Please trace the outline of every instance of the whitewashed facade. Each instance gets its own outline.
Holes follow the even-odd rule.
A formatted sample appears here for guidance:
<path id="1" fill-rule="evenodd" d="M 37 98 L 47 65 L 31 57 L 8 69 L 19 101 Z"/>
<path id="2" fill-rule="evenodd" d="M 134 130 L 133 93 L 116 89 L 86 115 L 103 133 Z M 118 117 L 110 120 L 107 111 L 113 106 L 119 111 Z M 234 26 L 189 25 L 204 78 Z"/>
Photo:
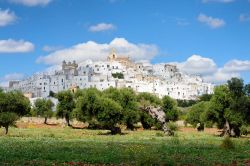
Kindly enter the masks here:
<path id="1" fill-rule="evenodd" d="M 176 99 L 185 99 L 187 100 L 194 99 L 203 94 L 209 94 L 213 93 L 213 85 L 210 83 L 205 83 L 200 76 L 194 76 L 181 73 L 175 65 L 167 64 L 151 64 L 147 62 L 140 62 L 136 63 L 131 61 L 128 57 L 119 57 L 113 52 L 108 56 L 107 61 L 98 61 L 94 62 L 90 60 L 85 61 L 78 64 L 75 61 L 66 63 L 65 60 L 62 64 L 62 69 L 51 74 L 41 73 L 33 75 L 25 80 L 19 81 L 14 80 L 10 81 L 8 90 L 19 90 L 26 94 L 30 94 L 34 98 L 40 97 L 45 98 L 49 97 L 50 93 L 57 93 L 64 90 L 79 88 L 81 89 L 95 87 L 100 90 L 103 90 L 112 87 L 120 88 L 125 87 L 129 87 L 133 89 L 137 92 L 149 92 L 162 97 L 166 95 Z M 116 73 L 122 73 L 123 79 L 114 78 L 112 74 Z"/>

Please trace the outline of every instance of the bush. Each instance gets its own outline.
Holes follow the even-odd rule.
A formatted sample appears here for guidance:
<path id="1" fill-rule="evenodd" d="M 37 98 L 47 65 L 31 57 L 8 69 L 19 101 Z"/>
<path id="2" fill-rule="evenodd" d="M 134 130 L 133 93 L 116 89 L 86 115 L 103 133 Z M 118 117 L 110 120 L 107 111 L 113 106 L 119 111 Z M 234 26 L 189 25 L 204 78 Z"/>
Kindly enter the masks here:
<path id="1" fill-rule="evenodd" d="M 229 136 L 226 136 L 223 140 L 221 145 L 220 146 L 225 149 L 234 149 L 235 147 L 234 143 L 233 142 L 230 138 Z"/>
<path id="2" fill-rule="evenodd" d="M 248 135 L 250 132 L 247 127 L 247 126 L 244 125 L 240 127 L 240 131 L 241 135 Z"/>
<path id="3" fill-rule="evenodd" d="M 174 131 L 178 131 L 179 130 L 179 126 L 174 122 L 170 121 L 167 125 L 167 126 L 170 130 L 174 132 Z"/>

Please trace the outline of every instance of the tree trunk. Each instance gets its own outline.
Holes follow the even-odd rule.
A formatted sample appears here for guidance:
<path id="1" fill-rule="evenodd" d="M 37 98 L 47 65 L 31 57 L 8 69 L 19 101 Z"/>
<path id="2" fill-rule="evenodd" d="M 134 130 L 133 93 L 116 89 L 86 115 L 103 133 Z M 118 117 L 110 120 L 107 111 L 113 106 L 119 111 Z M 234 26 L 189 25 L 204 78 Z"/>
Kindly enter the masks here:
<path id="1" fill-rule="evenodd" d="M 220 136 L 231 136 L 231 130 L 230 125 L 227 119 L 226 122 L 224 125 L 224 127 L 222 133 L 221 132 Z"/>
<path id="2" fill-rule="evenodd" d="M 47 124 L 47 117 L 45 117 L 44 124 L 48 125 Z"/>
<path id="3" fill-rule="evenodd" d="M 168 127 L 166 123 L 164 124 L 163 125 L 163 130 L 165 134 L 165 135 L 169 136 L 173 136 L 174 134 L 174 132 Z"/>
<path id="4" fill-rule="evenodd" d="M 127 123 L 127 129 L 129 129 L 133 131 L 134 131 L 135 128 L 133 124 L 129 123 Z"/>
<path id="5" fill-rule="evenodd" d="M 69 116 L 65 116 L 66 121 L 67 125 L 67 126 L 71 126 Z"/>
<path id="6" fill-rule="evenodd" d="M 121 129 L 118 127 L 112 127 L 110 128 L 111 132 L 112 135 L 118 134 L 121 134 Z"/>
<path id="7" fill-rule="evenodd" d="M 8 134 L 8 130 L 9 126 L 5 126 L 5 134 L 7 135 Z"/>
<path id="8" fill-rule="evenodd" d="M 204 131 L 204 124 L 202 123 L 201 122 L 197 128 L 197 131 L 202 132 Z"/>

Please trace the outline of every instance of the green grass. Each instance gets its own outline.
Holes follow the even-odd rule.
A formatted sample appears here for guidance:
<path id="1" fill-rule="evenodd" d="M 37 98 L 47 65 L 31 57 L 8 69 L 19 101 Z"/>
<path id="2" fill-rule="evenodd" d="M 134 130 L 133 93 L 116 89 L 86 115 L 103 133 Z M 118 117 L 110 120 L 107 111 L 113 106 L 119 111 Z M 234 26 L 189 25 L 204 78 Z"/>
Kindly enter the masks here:
<path id="1" fill-rule="evenodd" d="M 162 135 L 160 131 L 136 131 L 134 132 L 124 131 L 125 135 L 104 135 L 108 131 L 94 130 L 85 130 L 65 128 L 50 128 L 52 129 L 33 128 L 25 129 L 11 128 L 8 136 L 0 135 L 0 165 L 80 165 L 84 163 L 95 164 L 113 164 L 142 165 L 204 165 L 229 164 L 235 161 L 241 164 L 250 159 L 250 140 L 246 138 L 236 139 L 231 139 L 235 145 L 235 148 L 231 150 L 225 149 L 220 146 L 224 138 L 222 138 L 202 133 L 186 133 L 178 132 L 176 137 L 166 137 Z"/>

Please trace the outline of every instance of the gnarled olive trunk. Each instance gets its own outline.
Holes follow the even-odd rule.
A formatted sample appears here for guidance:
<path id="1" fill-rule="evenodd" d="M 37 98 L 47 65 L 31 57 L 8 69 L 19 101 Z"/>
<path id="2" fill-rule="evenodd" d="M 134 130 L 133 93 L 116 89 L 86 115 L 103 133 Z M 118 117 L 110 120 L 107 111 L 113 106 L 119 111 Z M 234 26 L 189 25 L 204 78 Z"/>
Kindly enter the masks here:
<path id="1" fill-rule="evenodd" d="M 121 130 L 120 127 L 111 127 L 109 128 L 110 130 L 112 135 L 119 134 L 121 134 Z"/>
<path id="2" fill-rule="evenodd" d="M 68 127 L 69 125 L 71 128 L 70 119 L 70 118 L 68 114 L 65 115 L 65 119 Z"/>
<path id="3" fill-rule="evenodd" d="M 168 127 L 166 123 L 164 123 L 163 126 L 163 130 L 165 135 L 169 136 L 173 136 L 174 134 L 174 132 Z"/>
<path id="4" fill-rule="evenodd" d="M 127 125 L 127 129 L 134 131 L 135 128 L 134 125 L 128 122 L 127 121 L 126 127 Z"/>
<path id="5" fill-rule="evenodd" d="M 228 121 L 227 119 L 224 125 L 222 133 L 221 132 L 220 136 L 231 136 L 230 132 L 231 128 L 230 130 L 230 125 Z"/>
<path id="6" fill-rule="evenodd" d="M 47 124 L 47 119 L 49 118 L 45 117 L 44 124 Z"/>
<path id="7" fill-rule="evenodd" d="M 7 136 L 8 132 L 9 126 L 5 126 L 5 133 Z"/>
<path id="8" fill-rule="evenodd" d="M 198 133 L 199 132 L 203 132 L 204 130 L 204 124 L 202 123 L 201 122 L 197 128 Z"/>

